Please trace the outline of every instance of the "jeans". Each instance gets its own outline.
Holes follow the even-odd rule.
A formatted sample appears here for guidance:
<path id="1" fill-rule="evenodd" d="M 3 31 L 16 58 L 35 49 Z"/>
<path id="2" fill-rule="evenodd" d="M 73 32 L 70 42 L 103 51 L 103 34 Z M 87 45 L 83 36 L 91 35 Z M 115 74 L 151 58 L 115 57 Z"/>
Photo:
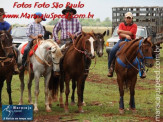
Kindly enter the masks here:
<path id="1" fill-rule="evenodd" d="M 123 40 L 119 40 L 113 47 L 110 52 L 109 57 L 108 64 L 108 68 L 109 70 L 112 62 L 115 57 L 117 50 L 118 52 L 120 42 L 124 41 Z"/>
<path id="2" fill-rule="evenodd" d="M 22 59 L 22 65 L 25 66 L 27 58 L 27 56 L 33 43 L 33 39 L 31 42 L 30 40 L 24 50 L 24 53 Z"/>

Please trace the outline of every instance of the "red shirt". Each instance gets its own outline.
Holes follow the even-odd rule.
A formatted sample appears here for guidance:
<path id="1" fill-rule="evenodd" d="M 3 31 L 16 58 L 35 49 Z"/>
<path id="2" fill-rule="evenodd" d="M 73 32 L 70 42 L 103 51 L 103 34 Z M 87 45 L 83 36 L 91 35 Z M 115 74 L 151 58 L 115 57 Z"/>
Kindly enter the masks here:
<path id="1" fill-rule="evenodd" d="M 130 31 L 133 35 L 132 34 L 131 38 L 134 39 L 136 38 L 137 26 L 136 24 L 129 25 L 125 25 L 123 21 L 122 23 L 119 24 L 119 30 Z M 123 38 L 119 36 L 120 40 L 121 39 Z"/>

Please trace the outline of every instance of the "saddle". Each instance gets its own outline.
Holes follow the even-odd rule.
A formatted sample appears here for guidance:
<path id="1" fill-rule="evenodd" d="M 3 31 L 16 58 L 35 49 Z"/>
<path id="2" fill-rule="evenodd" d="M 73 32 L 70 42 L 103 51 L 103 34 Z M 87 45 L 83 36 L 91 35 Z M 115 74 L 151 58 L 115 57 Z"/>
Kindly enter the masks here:
<path id="1" fill-rule="evenodd" d="M 33 43 L 30 47 L 32 47 L 30 50 L 28 55 L 29 55 L 30 58 L 37 49 L 39 44 L 40 44 L 40 40 L 42 39 L 36 39 L 38 40 L 33 40 L 32 39 Z M 24 44 L 21 50 L 21 54 L 23 55 L 24 54 L 24 50 L 28 43 Z"/>

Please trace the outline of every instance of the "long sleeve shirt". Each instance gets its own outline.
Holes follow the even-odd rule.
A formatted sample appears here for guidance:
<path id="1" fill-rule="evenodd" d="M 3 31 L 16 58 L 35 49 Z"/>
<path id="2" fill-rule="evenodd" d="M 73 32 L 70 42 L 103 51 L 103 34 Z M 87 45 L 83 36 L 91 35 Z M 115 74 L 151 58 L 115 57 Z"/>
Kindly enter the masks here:
<path id="1" fill-rule="evenodd" d="M 78 19 L 76 18 L 72 18 L 70 21 L 65 18 L 62 19 L 61 18 L 55 26 L 54 25 L 53 34 L 55 42 L 57 40 L 59 40 L 58 33 L 61 29 L 61 40 L 64 39 L 70 38 L 68 34 L 68 32 L 72 34 L 75 34 L 77 36 L 81 33 L 82 29 L 81 25 Z"/>
<path id="2" fill-rule="evenodd" d="M 39 23 L 34 22 L 30 24 L 29 23 L 27 30 L 27 32 L 26 33 L 29 38 L 28 40 L 30 41 L 33 40 L 33 39 L 29 37 L 30 35 L 34 36 L 38 36 L 40 34 L 44 36 L 45 31 L 44 30 L 43 26 Z"/>

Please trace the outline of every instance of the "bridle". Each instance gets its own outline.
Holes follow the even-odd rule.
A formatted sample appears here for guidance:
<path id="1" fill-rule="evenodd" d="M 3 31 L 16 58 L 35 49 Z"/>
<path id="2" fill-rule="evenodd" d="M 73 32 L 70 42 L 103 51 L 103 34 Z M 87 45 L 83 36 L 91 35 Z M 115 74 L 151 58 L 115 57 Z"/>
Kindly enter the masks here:
<path id="1" fill-rule="evenodd" d="M 89 56 L 89 54 L 85 47 L 85 39 L 82 43 L 83 47 L 83 50 L 78 49 L 75 45 L 75 39 L 73 38 L 72 40 L 74 49 L 80 53 L 84 54 L 86 57 L 91 59 Z M 81 39 L 83 36 L 82 34 L 82 36 Z"/>
<path id="2" fill-rule="evenodd" d="M 144 59 L 153 59 L 153 57 L 149 57 L 145 56 L 144 55 L 142 51 L 142 47 L 143 43 L 142 44 L 143 40 L 140 40 L 139 43 L 139 47 L 137 52 L 137 56 L 139 54 L 143 57 L 141 58 L 137 58 L 136 56 L 136 60 L 138 63 L 138 68 L 136 68 L 127 58 L 125 54 L 125 57 L 126 61 L 135 69 L 138 71 L 139 71 L 139 76 L 141 74 L 140 69 L 141 69 L 140 62 L 143 63 L 144 61 Z M 140 61 L 139 62 L 139 60 L 140 60 Z"/>
<path id="3" fill-rule="evenodd" d="M 7 40 L 9 39 L 9 38 L 7 34 L 3 32 L 4 33 L 0 34 L 0 43 L 3 51 L 6 53 L 5 49 L 9 49 L 14 47 L 12 45 L 10 46 L 4 46 L 1 39 L 1 36 L 6 36 Z"/>
<path id="4" fill-rule="evenodd" d="M 1 66 L 4 66 L 6 64 L 4 63 L 11 62 L 9 65 L 11 64 L 14 59 L 14 57 L 11 58 L 6 56 L 6 52 L 5 49 L 8 48 L 6 49 L 13 48 L 13 46 L 4 46 L 2 42 L 1 36 L 6 36 L 7 40 L 9 39 L 8 35 L 4 32 L 3 31 L 0 35 L 0 43 L 1 47 L 5 54 L 5 56 L 1 57 L 0 58 L 0 62 Z"/>

